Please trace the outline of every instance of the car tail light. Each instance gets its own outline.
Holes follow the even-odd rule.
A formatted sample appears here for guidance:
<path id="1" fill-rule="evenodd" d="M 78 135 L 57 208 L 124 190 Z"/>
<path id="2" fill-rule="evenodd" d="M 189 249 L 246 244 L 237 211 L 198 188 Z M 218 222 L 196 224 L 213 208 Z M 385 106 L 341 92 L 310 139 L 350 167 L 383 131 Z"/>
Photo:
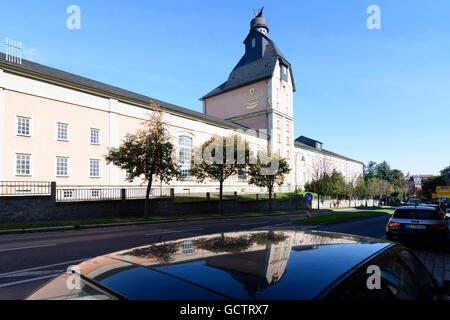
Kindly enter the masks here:
<path id="1" fill-rule="evenodd" d="M 389 222 L 388 227 L 399 227 L 401 224 L 397 222 Z"/>
<path id="2" fill-rule="evenodd" d="M 431 224 L 433 225 L 429 225 L 429 228 L 435 230 L 446 230 L 447 226 L 447 224 Z"/>

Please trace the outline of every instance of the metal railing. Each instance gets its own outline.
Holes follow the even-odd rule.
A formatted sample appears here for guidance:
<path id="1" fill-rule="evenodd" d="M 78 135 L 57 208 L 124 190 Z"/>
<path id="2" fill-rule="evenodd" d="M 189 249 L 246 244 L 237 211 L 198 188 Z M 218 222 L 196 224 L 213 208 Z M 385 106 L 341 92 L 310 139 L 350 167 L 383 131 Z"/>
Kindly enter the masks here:
<path id="1" fill-rule="evenodd" d="M 145 199 L 147 188 L 145 187 L 138 187 L 120 186 L 116 187 L 94 186 L 57 186 L 56 191 L 56 201 L 61 202 L 95 201 L 111 200 L 140 199 Z M 170 189 L 151 188 L 149 198 L 157 198 L 170 197 Z"/>
<path id="2" fill-rule="evenodd" d="M 59 202 L 85 201 L 115 200 L 121 200 L 121 190 L 116 188 L 111 189 L 91 187 L 87 188 L 73 187 L 57 187 L 56 192 L 56 201 Z"/>
<path id="3" fill-rule="evenodd" d="M 47 182 L 37 181 L 36 182 L 30 181 L 0 181 L 0 196 L 22 196 L 51 195 L 51 182 Z"/>
<path id="4" fill-rule="evenodd" d="M 147 190 L 146 187 L 126 187 L 126 199 L 145 199 Z M 149 197 L 152 198 L 159 198 L 170 197 L 170 189 L 168 188 L 152 188 Z"/>

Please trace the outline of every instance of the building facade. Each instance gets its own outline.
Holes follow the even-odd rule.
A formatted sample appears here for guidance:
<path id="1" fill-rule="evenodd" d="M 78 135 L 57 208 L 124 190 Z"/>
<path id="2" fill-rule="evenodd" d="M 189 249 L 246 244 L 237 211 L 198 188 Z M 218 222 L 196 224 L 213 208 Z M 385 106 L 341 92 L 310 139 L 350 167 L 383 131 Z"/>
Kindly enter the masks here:
<path id="1" fill-rule="evenodd" d="M 411 175 L 408 171 L 408 173 L 405 177 L 405 179 L 408 183 L 409 193 L 412 194 L 416 194 L 416 192 L 422 190 L 422 184 L 428 179 L 432 177 L 432 175 Z"/>
<path id="2" fill-rule="evenodd" d="M 58 185 L 102 186 L 139 185 L 143 182 L 140 178 L 132 182 L 126 181 L 126 172 L 106 163 L 105 156 L 110 148 L 119 146 L 129 134 L 134 134 L 152 111 L 150 107 L 153 102 L 160 105 L 164 112 L 164 119 L 167 123 L 172 142 L 176 146 L 180 165 L 186 180 L 174 182 L 170 184 L 180 193 L 216 191 L 219 185 L 212 181 L 197 183 L 189 174 L 191 156 L 193 149 L 215 135 L 226 136 L 237 133 L 247 140 L 252 150 L 270 150 L 278 153 L 287 159 L 292 169 L 283 188 L 287 189 L 302 188 L 307 181 L 313 179 L 318 170 L 337 170 L 343 173 L 348 181 L 355 181 L 364 172 L 362 163 L 325 150 L 322 144 L 312 145 L 303 139 L 294 140 L 294 103 L 293 94 L 296 89 L 291 65 L 268 36 L 269 29 L 266 18 L 257 17 L 252 20 L 250 32 L 245 40 L 245 54 L 231 74 L 226 82 L 203 97 L 203 113 L 197 112 L 92 80 L 25 60 L 17 64 L 0 52 L 0 170 L 0 181 L 56 181 Z M 252 192 L 260 190 L 241 177 L 234 177 L 226 182 L 225 191 Z"/>

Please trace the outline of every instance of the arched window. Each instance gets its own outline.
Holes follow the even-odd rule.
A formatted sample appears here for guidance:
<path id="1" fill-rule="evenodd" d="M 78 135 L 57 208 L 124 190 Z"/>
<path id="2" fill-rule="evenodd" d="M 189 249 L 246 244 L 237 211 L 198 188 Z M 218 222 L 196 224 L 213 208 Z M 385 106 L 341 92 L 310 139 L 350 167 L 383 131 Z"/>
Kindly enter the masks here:
<path id="1" fill-rule="evenodd" d="M 179 152 L 179 164 L 181 175 L 184 179 L 190 178 L 191 161 L 192 153 L 192 140 L 190 137 L 184 136 L 180 136 L 179 139 L 178 154 Z"/>

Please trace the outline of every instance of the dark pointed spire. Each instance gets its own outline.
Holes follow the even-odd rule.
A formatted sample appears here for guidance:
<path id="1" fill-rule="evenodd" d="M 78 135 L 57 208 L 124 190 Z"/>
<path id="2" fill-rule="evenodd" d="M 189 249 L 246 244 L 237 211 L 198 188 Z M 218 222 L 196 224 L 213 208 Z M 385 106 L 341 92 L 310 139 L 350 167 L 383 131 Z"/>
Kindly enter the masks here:
<path id="1" fill-rule="evenodd" d="M 268 23 L 268 22 L 266 18 L 262 17 L 264 6 L 259 12 L 259 14 L 256 10 L 252 10 L 254 11 L 255 18 L 251 20 L 251 31 L 255 30 L 265 35 L 266 37 L 269 32 Z"/>

